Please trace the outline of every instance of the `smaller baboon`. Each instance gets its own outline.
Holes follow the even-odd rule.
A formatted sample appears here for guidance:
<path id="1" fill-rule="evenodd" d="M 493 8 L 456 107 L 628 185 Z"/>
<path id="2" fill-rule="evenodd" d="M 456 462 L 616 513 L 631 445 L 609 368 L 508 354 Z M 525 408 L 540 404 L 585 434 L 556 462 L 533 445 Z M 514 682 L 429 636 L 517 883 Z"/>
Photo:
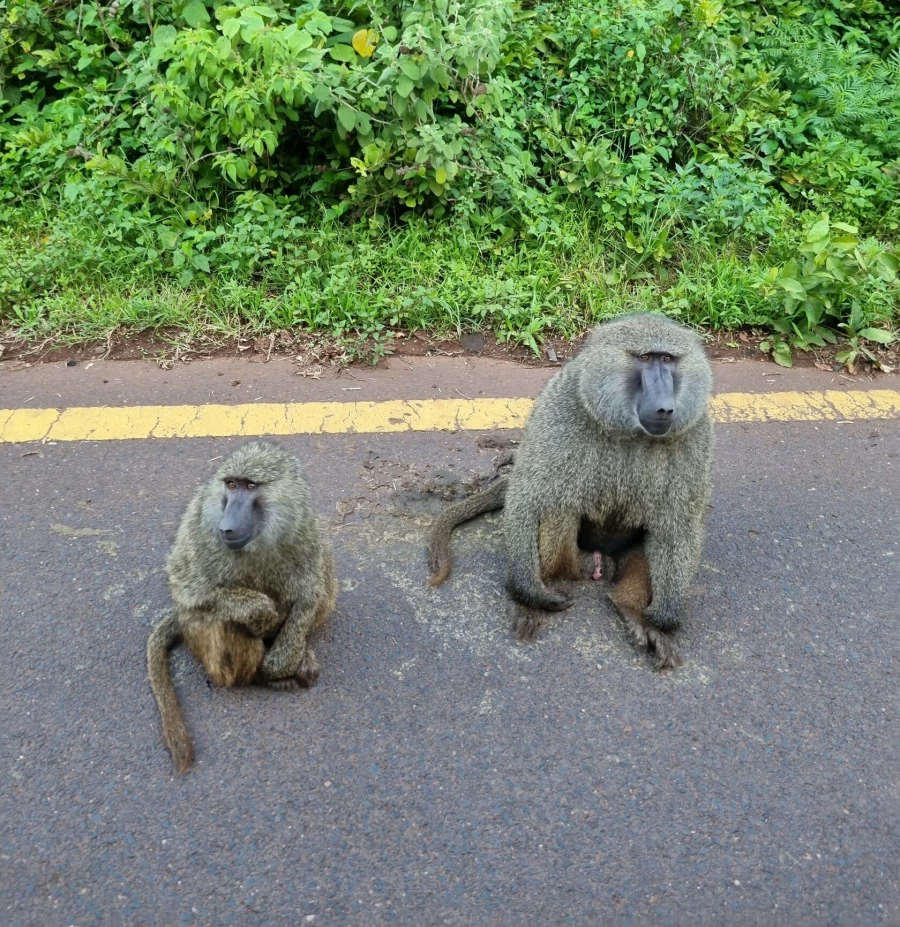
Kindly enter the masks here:
<path id="1" fill-rule="evenodd" d="M 235 686 L 257 683 L 284 690 L 314 685 L 319 675 L 319 665 L 307 639 L 324 622 L 336 605 L 337 586 L 333 554 L 311 511 L 308 485 L 299 462 L 275 444 L 254 441 L 236 450 L 189 503 L 166 566 L 174 610 L 154 628 L 147 645 L 149 680 L 161 712 L 164 737 L 179 774 L 193 762 L 193 748 L 169 673 L 168 650 L 181 641 L 202 665 L 214 685 Z"/>
<path id="2" fill-rule="evenodd" d="M 609 596 L 625 619 L 637 644 L 654 649 L 660 669 L 680 663 L 673 633 L 680 625 L 689 586 L 699 566 L 713 450 L 713 428 L 707 411 L 713 376 L 699 339 L 692 331 L 658 314 L 634 314 L 598 326 L 583 349 L 543 388 L 530 415 L 511 474 L 498 480 L 485 491 L 448 508 L 434 521 L 428 547 L 432 585 L 445 581 L 451 570 L 451 533 L 455 526 L 484 512 L 503 508 L 509 592 L 516 601 L 530 608 L 557 611 L 571 606 L 569 597 L 545 585 L 546 580 L 604 577 L 613 583 Z M 515 628 L 520 639 L 532 638 L 539 625 L 539 617 L 527 612 L 520 614 Z"/>

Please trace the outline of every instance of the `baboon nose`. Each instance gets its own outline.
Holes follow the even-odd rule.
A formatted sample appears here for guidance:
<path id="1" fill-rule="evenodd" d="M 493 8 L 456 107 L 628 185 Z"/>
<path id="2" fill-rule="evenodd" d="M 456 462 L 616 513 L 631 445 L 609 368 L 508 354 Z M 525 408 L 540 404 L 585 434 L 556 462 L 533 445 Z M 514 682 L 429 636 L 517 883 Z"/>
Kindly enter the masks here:
<path id="1" fill-rule="evenodd" d="M 657 411 L 659 415 L 668 416 L 672 416 L 674 413 L 674 408 L 659 408 Z"/>

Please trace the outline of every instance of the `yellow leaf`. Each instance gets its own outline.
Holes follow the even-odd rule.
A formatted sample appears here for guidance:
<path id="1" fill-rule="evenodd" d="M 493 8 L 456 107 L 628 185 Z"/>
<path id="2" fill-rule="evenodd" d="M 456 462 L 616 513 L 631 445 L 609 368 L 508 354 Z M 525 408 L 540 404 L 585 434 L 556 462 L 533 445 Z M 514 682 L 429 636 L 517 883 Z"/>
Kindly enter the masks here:
<path id="1" fill-rule="evenodd" d="M 437 168 L 435 172 L 435 179 L 436 183 L 442 185 L 446 183 L 447 177 L 447 173 L 445 168 L 442 166 Z"/>
<path id="2" fill-rule="evenodd" d="M 372 56 L 378 41 L 378 34 L 373 30 L 365 29 L 361 29 L 354 34 L 351 41 L 352 46 L 359 56 L 368 58 Z"/>

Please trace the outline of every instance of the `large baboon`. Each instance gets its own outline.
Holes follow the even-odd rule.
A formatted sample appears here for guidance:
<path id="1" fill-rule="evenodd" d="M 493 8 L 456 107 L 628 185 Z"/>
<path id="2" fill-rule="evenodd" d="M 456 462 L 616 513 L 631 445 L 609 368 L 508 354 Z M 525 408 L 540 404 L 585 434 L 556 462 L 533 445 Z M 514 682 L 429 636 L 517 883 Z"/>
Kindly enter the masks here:
<path id="1" fill-rule="evenodd" d="M 169 673 L 168 650 L 181 640 L 199 662 L 215 685 L 232 686 L 259 683 L 282 689 L 314 685 L 320 669 L 308 641 L 309 634 L 323 623 L 335 606 L 337 589 L 333 554 L 311 511 L 308 486 L 298 460 L 275 445 L 256 441 L 236 450 L 191 501 L 182 520 L 166 568 L 175 608 L 153 631 L 147 645 L 149 679 L 162 715 L 163 733 L 178 772 L 184 771 L 193 761 L 193 750 Z"/>
<path id="2" fill-rule="evenodd" d="M 689 330 L 659 314 L 634 314 L 599 325 L 581 351 L 543 389 L 528 420 L 512 472 L 484 492 L 447 508 L 435 522 L 428 542 L 433 585 L 445 581 L 451 570 L 450 535 L 456 525 L 476 515 L 503 507 L 509 593 L 519 602 L 534 609 L 561 610 L 572 604 L 568 597 L 544 585 L 549 580 L 585 577 L 584 550 L 602 553 L 607 578 L 616 581 L 609 595 L 627 621 L 637 643 L 654 647 L 660 667 L 677 666 L 678 654 L 671 634 L 681 621 L 688 589 L 698 569 L 710 479 L 714 435 L 707 408 L 713 378 L 699 338 Z M 532 637 L 539 623 L 536 615 L 523 612 L 516 621 L 520 639 Z"/>

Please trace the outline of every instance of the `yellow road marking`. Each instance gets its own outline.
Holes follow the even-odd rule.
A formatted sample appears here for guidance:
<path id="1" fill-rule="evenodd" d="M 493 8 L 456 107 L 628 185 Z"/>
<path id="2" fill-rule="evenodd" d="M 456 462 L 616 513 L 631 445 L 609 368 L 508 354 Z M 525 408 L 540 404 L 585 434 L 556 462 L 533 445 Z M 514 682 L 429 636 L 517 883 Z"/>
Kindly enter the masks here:
<path id="1" fill-rule="evenodd" d="M 315 402 L 288 404 L 104 407 L 76 407 L 64 409 L 0 409 L 0 443 L 93 441 L 188 437 L 263 436 L 306 434 L 346 434 L 508 429 L 522 427 L 534 403 L 531 399 L 396 400 L 379 402 Z M 849 391 L 726 393 L 712 397 L 711 414 L 718 423 L 751 423 L 845 421 L 900 418 L 900 390 Z"/>

